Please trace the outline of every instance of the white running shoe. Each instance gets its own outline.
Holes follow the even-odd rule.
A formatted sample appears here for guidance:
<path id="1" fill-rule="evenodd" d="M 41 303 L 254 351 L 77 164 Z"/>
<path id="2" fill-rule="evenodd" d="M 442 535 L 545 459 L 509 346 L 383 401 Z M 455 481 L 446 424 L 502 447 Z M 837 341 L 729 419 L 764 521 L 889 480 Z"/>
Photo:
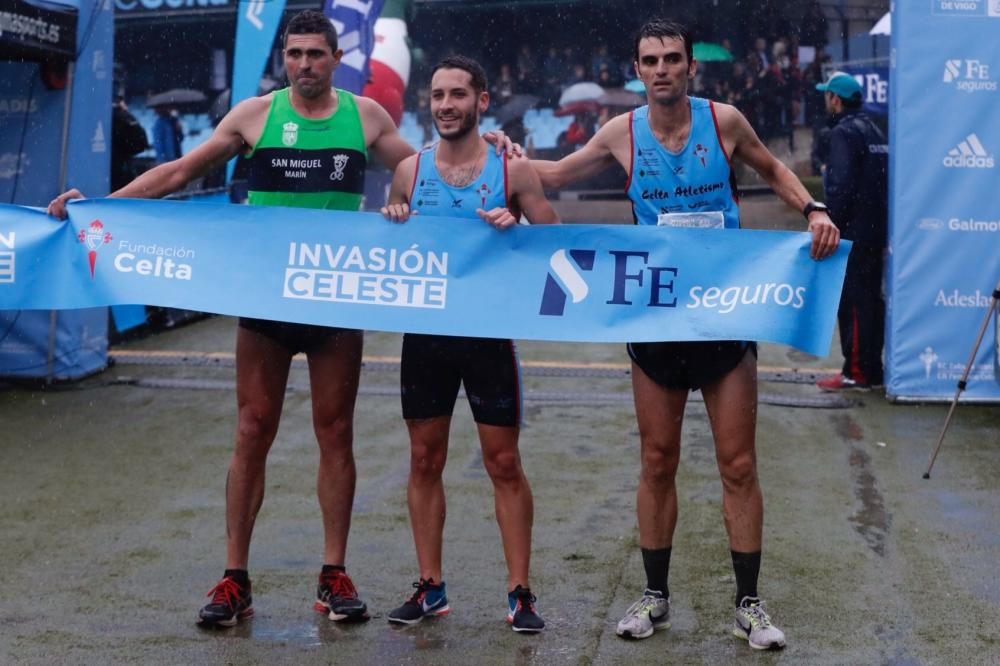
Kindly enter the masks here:
<path id="1" fill-rule="evenodd" d="M 733 634 L 738 637 L 747 640 L 752 648 L 759 650 L 771 650 L 785 647 L 785 636 L 783 632 L 772 624 L 770 617 L 764 609 L 762 600 L 755 597 L 744 597 L 735 611 L 735 620 L 733 630 Z"/>
<path id="2" fill-rule="evenodd" d="M 647 638 L 653 634 L 655 629 L 669 627 L 669 615 L 670 605 L 669 598 L 664 598 L 661 594 L 647 589 L 640 600 L 634 603 L 627 611 L 622 620 L 618 623 L 616 631 L 617 635 L 624 638 L 637 639 Z"/>

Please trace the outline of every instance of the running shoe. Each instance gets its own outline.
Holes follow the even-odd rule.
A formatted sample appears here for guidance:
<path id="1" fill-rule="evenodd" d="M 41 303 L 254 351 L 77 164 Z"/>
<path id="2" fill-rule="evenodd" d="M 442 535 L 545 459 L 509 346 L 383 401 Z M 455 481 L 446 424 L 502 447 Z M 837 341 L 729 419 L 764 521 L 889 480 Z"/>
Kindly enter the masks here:
<path id="1" fill-rule="evenodd" d="M 337 621 L 361 621 L 369 619 L 366 605 L 359 597 L 356 589 L 351 579 L 345 572 L 337 570 L 330 573 L 320 573 L 317 591 L 317 600 L 314 605 L 314 609 L 318 612 L 327 614 L 330 620 Z"/>
<path id="2" fill-rule="evenodd" d="M 785 636 L 783 632 L 772 624 L 770 617 L 764 609 L 762 600 L 755 597 L 744 597 L 735 611 L 735 619 L 733 632 L 737 637 L 747 640 L 752 648 L 759 650 L 782 649 L 785 645 Z"/>
<path id="3" fill-rule="evenodd" d="M 628 639 L 642 639 L 651 636 L 657 628 L 669 628 L 669 621 L 670 601 L 659 593 L 646 589 L 639 601 L 630 606 L 622 620 L 618 623 L 616 631 L 618 636 Z"/>
<path id="4" fill-rule="evenodd" d="M 872 387 L 871 385 L 859 382 L 842 374 L 839 374 L 817 381 L 816 384 L 821 390 L 828 392 L 832 392 L 849 390 L 854 391 L 869 391 Z"/>
<path id="5" fill-rule="evenodd" d="M 513 631 L 520 633 L 534 633 L 541 632 L 545 627 L 545 622 L 537 613 L 534 606 L 537 600 L 530 590 L 518 585 L 514 590 L 508 593 L 508 609 L 507 620 L 511 625 Z"/>
<path id="6" fill-rule="evenodd" d="M 240 585 L 237 581 L 230 577 L 225 577 L 210 590 L 207 596 L 211 598 L 211 602 L 200 609 L 198 623 L 202 627 L 231 627 L 236 625 L 238 621 L 252 616 L 254 612 L 252 607 L 251 584 L 249 579 L 245 586 Z"/>
<path id="7" fill-rule="evenodd" d="M 388 622 L 393 623 L 411 625 L 419 622 L 426 616 L 444 616 L 450 612 L 446 595 L 445 583 L 436 584 L 431 580 L 422 579 L 412 584 L 416 590 L 410 598 L 399 607 L 391 611 L 388 615 Z"/>

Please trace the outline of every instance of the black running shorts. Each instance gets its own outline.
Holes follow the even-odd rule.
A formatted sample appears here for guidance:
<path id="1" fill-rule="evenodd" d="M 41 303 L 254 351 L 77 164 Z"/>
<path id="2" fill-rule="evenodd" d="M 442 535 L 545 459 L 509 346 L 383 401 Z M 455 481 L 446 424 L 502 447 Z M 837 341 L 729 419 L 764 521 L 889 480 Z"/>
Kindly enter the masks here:
<path id="1" fill-rule="evenodd" d="M 301 352 L 308 354 L 318 350 L 329 340 L 346 331 L 354 331 L 349 329 L 302 324 L 252 318 L 240 317 L 239 322 L 240 327 L 260 334 L 276 342 L 293 354 Z"/>
<path id="2" fill-rule="evenodd" d="M 513 427 L 520 425 L 521 411 L 521 393 L 520 370 L 514 344 L 511 340 L 412 334 L 404 334 L 401 364 L 401 389 L 402 411 L 405 419 L 419 419 L 450 416 L 453 412 L 460 385 L 463 384 L 475 420 L 478 424 Z"/>
<path id="3" fill-rule="evenodd" d="M 675 342 L 629 343 L 627 347 L 629 356 L 647 376 L 664 388 L 698 390 L 723 378 L 740 363 L 748 349 L 757 357 L 757 343 L 742 341 L 713 341 L 709 342 Z"/>

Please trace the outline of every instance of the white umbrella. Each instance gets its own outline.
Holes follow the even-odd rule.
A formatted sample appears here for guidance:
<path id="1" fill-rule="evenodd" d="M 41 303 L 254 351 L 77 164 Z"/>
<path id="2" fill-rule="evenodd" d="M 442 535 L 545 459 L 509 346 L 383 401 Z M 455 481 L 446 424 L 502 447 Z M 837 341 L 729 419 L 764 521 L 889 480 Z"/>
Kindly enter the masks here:
<path id="1" fill-rule="evenodd" d="M 871 35 L 891 35 L 891 13 L 887 12 L 885 15 L 883 15 L 870 31 Z"/>
<path id="2" fill-rule="evenodd" d="M 559 106 L 564 106 L 572 103 L 584 101 L 597 101 L 605 92 L 603 88 L 597 84 L 592 82 L 582 82 L 570 86 L 564 90 L 559 100 Z"/>

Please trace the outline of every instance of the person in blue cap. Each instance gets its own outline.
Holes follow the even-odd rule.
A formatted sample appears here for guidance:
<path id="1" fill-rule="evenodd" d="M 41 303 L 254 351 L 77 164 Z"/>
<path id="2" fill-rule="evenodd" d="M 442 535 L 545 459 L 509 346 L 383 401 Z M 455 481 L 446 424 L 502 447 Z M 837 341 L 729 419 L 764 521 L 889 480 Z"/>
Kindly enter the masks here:
<path id="1" fill-rule="evenodd" d="M 823 91 L 830 124 L 824 180 L 826 199 L 831 218 L 841 231 L 842 238 L 853 241 L 838 313 L 840 340 L 844 361 L 841 373 L 816 383 L 824 391 L 865 390 L 883 385 L 882 352 L 884 340 L 885 303 L 882 292 L 882 279 L 887 240 L 888 202 L 887 184 L 888 162 L 888 144 L 884 133 L 862 110 L 863 91 L 859 82 L 850 74 L 835 71 L 827 81 L 816 85 L 817 90 Z"/>

